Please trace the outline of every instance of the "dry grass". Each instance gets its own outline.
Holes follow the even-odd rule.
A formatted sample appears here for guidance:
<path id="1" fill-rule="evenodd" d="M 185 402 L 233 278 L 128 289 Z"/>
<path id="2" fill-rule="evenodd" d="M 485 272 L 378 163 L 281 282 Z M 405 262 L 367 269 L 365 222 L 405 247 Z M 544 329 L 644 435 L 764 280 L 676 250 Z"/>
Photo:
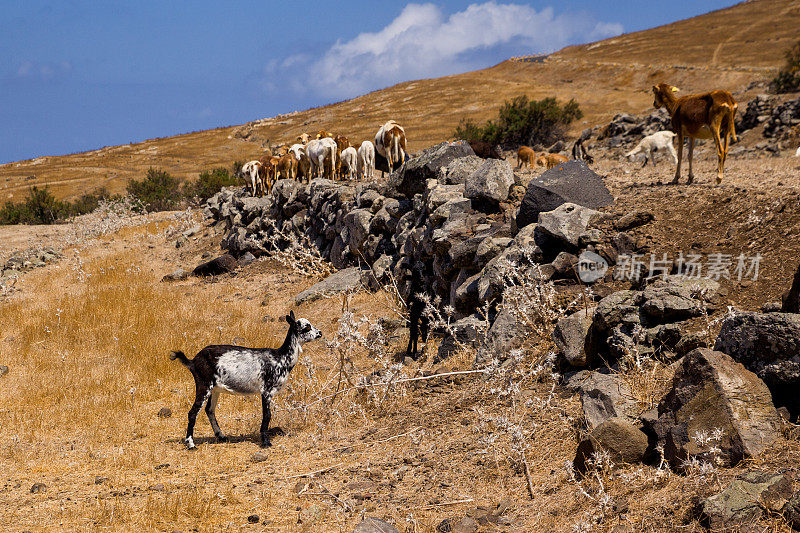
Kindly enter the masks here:
<path id="1" fill-rule="evenodd" d="M 286 331 L 280 318 L 289 307 L 289 297 L 314 281 L 299 277 L 272 261 L 259 261 L 231 277 L 163 284 L 157 280 L 177 261 L 191 261 L 208 243 L 198 239 L 191 250 L 178 252 L 170 245 L 178 228 L 174 219 L 156 218 L 87 243 L 81 250 L 82 269 L 77 269 L 71 250 L 59 264 L 26 274 L 16 295 L 0 303 L 0 359 L 12 369 L 0 382 L 0 456 L 3 466 L 0 521 L 9 530 L 164 530 L 349 531 L 362 514 L 385 518 L 405 531 L 432 531 L 442 519 L 484 515 L 505 499 L 510 505 L 498 528 L 514 531 L 569 531 L 584 521 L 600 532 L 622 521 L 639 530 L 697 529 L 686 519 L 694 496 L 716 489 L 741 469 L 720 472 L 720 481 L 710 484 L 640 466 L 605 471 L 578 484 L 563 465 L 574 456 L 580 409 L 576 399 L 557 390 L 540 366 L 536 343 L 513 364 L 494 371 L 491 377 L 460 375 L 403 383 L 397 375 L 390 395 L 383 384 L 330 397 L 337 383 L 341 353 L 321 343 L 310 344 L 279 400 L 273 424 L 283 429 L 263 462 L 253 463 L 260 412 L 256 398 L 224 397 L 217 412 L 222 426 L 234 442 L 217 445 L 203 415 L 197 429 L 199 449 L 191 454 L 180 444 L 194 391 L 188 372 L 166 356 L 172 348 L 192 353 L 208 343 L 227 342 L 277 346 Z M 384 381 L 393 369 L 408 377 L 431 368 L 430 363 L 400 368 L 385 360 L 404 344 L 402 338 L 368 341 L 369 323 L 392 312 L 383 294 L 355 293 L 346 302 L 365 341 L 353 341 L 346 351 L 346 369 L 352 382 L 363 383 L 376 368 Z M 295 311 L 323 329 L 328 341 L 335 341 L 343 302 L 335 299 L 312 302 Z M 765 466 L 800 453 L 794 440 L 758 459 Z M 470 370 L 474 354 L 463 352 L 438 371 Z M 615 502 L 628 501 L 627 513 L 597 503 L 604 493 Z M 170 419 L 156 416 L 162 406 L 173 410 Z M 526 461 L 531 474 L 532 499 L 524 473 Z M 46 491 L 31 493 L 33 483 L 45 483 Z M 260 524 L 246 523 L 251 514 L 259 514 Z M 312 479 L 301 475 L 320 470 Z"/>

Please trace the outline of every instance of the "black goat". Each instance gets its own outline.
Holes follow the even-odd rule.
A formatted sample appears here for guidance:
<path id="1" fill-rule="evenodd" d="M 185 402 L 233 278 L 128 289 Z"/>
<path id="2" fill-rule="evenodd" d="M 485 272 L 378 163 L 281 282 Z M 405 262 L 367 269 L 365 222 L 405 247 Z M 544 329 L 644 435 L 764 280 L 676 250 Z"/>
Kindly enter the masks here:
<path id="1" fill-rule="evenodd" d="M 417 263 L 412 266 L 405 262 L 404 267 L 410 271 L 410 290 L 407 303 L 409 314 L 408 329 L 409 327 L 409 342 L 405 356 L 417 359 L 418 343 L 418 339 L 421 331 L 424 343 L 427 341 L 430 320 L 425 311 L 427 304 L 424 298 L 425 290 L 425 277 L 422 263 Z"/>
<path id="2" fill-rule="evenodd" d="M 188 425 L 185 441 L 187 448 L 194 449 L 193 432 L 197 416 L 203 404 L 216 438 L 221 442 L 227 441 L 227 437 L 221 431 L 215 416 L 216 403 L 220 392 L 248 395 L 259 394 L 262 400 L 261 447 L 271 446 L 268 431 L 271 415 L 271 400 L 282 388 L 298 359 L 302 344 L 319 338 L 323 335 L 304 318 L 295 319 L 293 311 L 285 317 L 290 327 L 283 345 L 277 349 L 266 348 L 260 349 L 229 345 L 211 345 L 204 348 L 190 361 L 181 350 L 170 352 L 170 359 L 177 359 L 187 367 L 194 377 L 196 388 L 196 397 L 188 415 Z"/>

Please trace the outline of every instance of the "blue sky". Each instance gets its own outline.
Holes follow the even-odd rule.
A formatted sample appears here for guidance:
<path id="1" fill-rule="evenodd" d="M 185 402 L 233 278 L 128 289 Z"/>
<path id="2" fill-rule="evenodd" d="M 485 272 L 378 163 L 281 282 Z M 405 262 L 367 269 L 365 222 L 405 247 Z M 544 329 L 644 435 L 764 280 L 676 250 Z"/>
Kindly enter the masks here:
<path id="1" fill-rule="evenodd" d="M 123 2 L 57 1 L 3 1 L 0 18 L 0 163 L 46 155 L 57 155 L 239 123 L 337 101 L 410 79 L 439 76 L 491 66 L 510 56 L 553 51 L 564 46 L 652 27 L 731 5 L 732 1 L 671 2 L 669 10 L 663 9 L 664 2 L 593 0 L 474 2 L 441 1 L 409 4 L 367 1 L 290 3 L 265 1 Z"/>

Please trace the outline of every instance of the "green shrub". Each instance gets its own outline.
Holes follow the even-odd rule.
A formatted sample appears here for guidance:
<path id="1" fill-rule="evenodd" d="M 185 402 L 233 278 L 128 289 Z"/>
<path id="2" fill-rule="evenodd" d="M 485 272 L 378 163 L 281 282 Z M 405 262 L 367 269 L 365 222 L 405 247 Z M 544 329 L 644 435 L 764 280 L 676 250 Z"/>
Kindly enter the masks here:
<path id="1" fill-rule="evenodd" d="M 0 224 L 52 224 L 71 216 L 71 204 L 58 200 L 46 189 L 34 186 L 29 189 L 29 195 L 23 203 L 16 204 L 12 202 L 6 202 L 0 210 Z"/>
<path id="2" fill-rule="evenodd" d="M 795 92 L 800 90 L 800 40 L 785 53 L 786 64 L 771 82 L 771 87 L 775 93 L 780 93 Z"/>
<path id="3" fill-rule="evenodd" d="M 190 198 L 197 197 L 203 202 L 221 190 L 223 187 L 237 185 L 238 181 L 235 171 L 232 175 L 226 168 L 217 168 L 202 172 L 196 181 L 185 183 L 184 189 L 186 196 Z"/>
<path id="4" fill-rule="evenodd" d="M 145 178 L 141 180 L 130 179 L 126 189 L 131 196 L 140 201 L 145 208 L 150 211 L 161 211 L 175 209 L 183 197 L 180 186 L 180 182 L 165 171 L 161 169 L 156 169 L 151 167 L 147 172 Z"/>
<path id="5" fill-rule="evenodd" d="M 5 225 L 9 225 L 27 223 L 30 219 L 30 214 L 26 207 L 25 203 L 15 203 L 11 201 L 6 201 L 0 211 L 0 224 Z"/>
<path id="6" fill-rule="evenodd" d="M 97 209 L 101 201 L 117 198 L 119 195 L 112 197 L 104 187 L 97 190 L 83 195 L 70 204 L 70 214 L 73 216 L 77 216 L 90 213 Z"/>
<path id="7" fill-rule="evenodd" d="M 466 120 L 461 122 L 454 134 L 454 138 L 485 141 L 492 144 L 513 145 L 532 145 L 537 144 L 550 145 L 563 135 L 566 128 L 573 120 L 580 119 L 583 115 L 574 98 L 561 105 L 554 97 L 548 97 L 541 100 L 530 100 L 525 96 L 519 96 L 510 101 L 506 101 L 500 110 L 497 121 L 489 121 L 482 125 Z"/>

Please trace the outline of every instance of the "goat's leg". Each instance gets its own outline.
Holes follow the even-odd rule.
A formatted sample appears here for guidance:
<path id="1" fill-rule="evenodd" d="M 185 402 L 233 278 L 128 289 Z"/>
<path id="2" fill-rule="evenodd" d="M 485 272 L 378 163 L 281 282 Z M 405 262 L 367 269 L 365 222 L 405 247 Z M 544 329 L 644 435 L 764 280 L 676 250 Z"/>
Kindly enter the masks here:
<path id="1" fill-rule="evenodd" d="M 682 132 L 678 133 L 677 154 L 677 161 L 675 177 L 671 183 L 673 184 L 677 184 L 679 180 L 680 176 L 680 172 L 683 153 L 683 136 Z"/>
<path id="2" fill-rule="evenodd" d="M 217 388 L 213 388 L 209 399 L 206 405 L 205 410 L 215 436 L 219 442 L 228 442 L 228 438 L 224 435 L 219 426 L 215 415 L 215 411 L 220 392 Z"/>
<path id="3" fill-rule="evenodd" d="M 724 163 L 725 155 L 723 151 L 722 141 L 720 137 L 720 130 L 722 121 L 722 117 L 711 126 L 712 134 L 717 151 L 718 159 L 718 174 L 716 180 L 716 184 L 720 184 L 722 182 Z"/>
<path id="4" fill-rule="evenodd" d="M 185 443 L 188 449 L 195 449 L 196 447 L 193 440 L 193 433 L 197 416 L 203 405 L 208 399 L 212 389 L 207 385 L 196 382 L 196 396 L 195 401 L 188 413 L 188 422 Z"/>
<path id="5" fill-rule="evenodd" d="M 409 342 L 406 353 L 407 357 L 415 358 L 417 350 L 417 340 L 419 333 L 419 317 L 416 316 L 416 314 L 412 314 L 410 318 L 409 329 Z"/>
<path id="6" fill-rule="evenodd" d="M 691 184 L 694 180 L 693 169 L 693 154 L 695 139 L 691 135 L 688 139 L 688 156 L 689 174 L 687 184 Z"/>
<path id="7" fill-rule="evenodd" d="M 267 394 L 261 394 L 262 402 L 262 421 L 260 431 L 261 447 L 267 447 L 271 446 L 270 437 L 269 439 L 268 431 L 271 418 L 271 397 Z"/>

